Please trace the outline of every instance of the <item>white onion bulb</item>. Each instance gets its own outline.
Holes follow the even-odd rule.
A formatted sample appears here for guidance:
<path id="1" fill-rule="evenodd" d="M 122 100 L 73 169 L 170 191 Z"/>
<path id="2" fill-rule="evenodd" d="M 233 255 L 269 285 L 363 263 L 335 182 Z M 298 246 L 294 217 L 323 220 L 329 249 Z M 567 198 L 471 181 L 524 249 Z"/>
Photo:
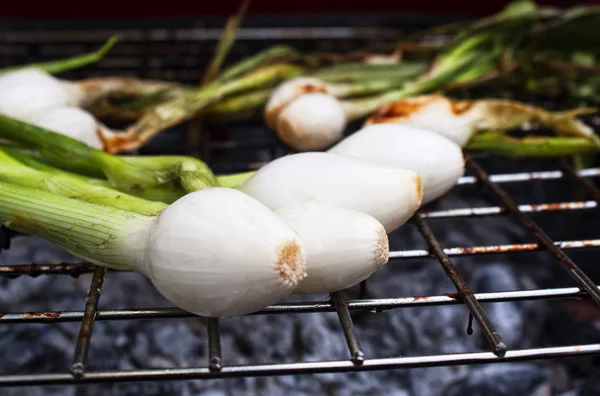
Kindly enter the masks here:
<path id="1" fill-rule="evenodd" d="M 387 234 L 407 221 L 420 206 L 422 198 L 422 188 L 420 176 L 413 171 L 392 167 L 375 162 L 331 153 L 310 152 L 291 155 L 279 158 L 262 167 L 251 177 L 237 188 L 257 199 L 273 210 L 288 206 L 306 203 L 310 199 L 331 203 L 340 207 L 361 212 L 370 215 L 384 225 Z"/>
<path id="2" fill-rule="evenodd" d="M 372 217 L 363 213 L 338 207 L 327 203 L 312 200 L 308 204 L 282 208 L 274 212 L 280 216 L 298 232 L 302 240 L 307 256 L 307 277 L 302 280 L 294 292 L 296 294 L 311 294 L 330 293 L 348 288 L 368 278 L 389 261 L 389 244 L 387 234 L 382 224 Z"/>
<path id="3" fill-rule="evenodd" d="M 422 204 L 428 203 L 438 198 L 448 192 L 464 174 L 464 159 L 461 147 L 447 138 L 437 133 L 423 129 L 400 124 L 375 124 L 364 128 L 349 136 L 331 148 L 329 152 L 377 161 L 394 167 L 413 170 L 420 175 L 423 185 L 423 197 Z"/>
<path id="4" fill-rule="evenodd" d="M 29 122 L 36 115 L 53 108 L 67 106 L 71 105 L 71 97 L 68 90 L 61 85 L 46 85 L 27 84 L 9 87 L 7 90 L 0 90 L 0 113 L 25 122 Z"/>
<path id="5" fill-rule="evenodd" d="M 320 150 L 330 146 L 341 139 L 346 125 L 346 115 L 339 101 L 331 95 L 320 93 L 313 93 L 303 95 L 292 102 L 282 110 L 277 120 L 276 129 L 282 141 L 297 150 L 301 151 Z"/>
<path id="6" fill-rule="evenodd" d="M 24 68 L 22 69 L 15 70 L 0 74 L 0 92 L 3 92 L 13 87 L 18 86 L 34 85 L 41 86 L 52 86 L 61 85 L 60 81 L 55 77 L 41 69 L 37 68 Z"/>
<path id="7" fill-rule="evenodd" d="M 477 124 L 482 115 L 478 108 L 473 107 L 473 102 L 464 101 L 460 103 L 456 103 L 440 95 L 423 95 L 412 98 L 408 98 L 383 106 L 365 122 L 365 126 L 374 124 L 387 123 L 395 123 L 407 125 L 429 130 L 441 134 L 461 146 L 465 146 L 477 131 Z"/>
<path id="8" fill-rule="evenodd" d="M 183 309 L 201 316 L 217 317 L 242 315 L 254 312 L 279 301 L 291 293 L 306 275 L 306 255 L 300 236 L 284 220 L 255 199 L 239 191 L 226 188 L 209 188 L 185 195 L 159 214 L 144 234 L 139 236 L 136 263 L 136 269 L 146 274 L 160 293 L 176 305 Z"/>
<path id="9" fill-rule="evenodd" d="M 39 114 L 31 119 L 31 123 L 39 127 L 43 128 L 68 136 L 81 142 L 91 147 L 101 150 L 105 147 L 100 135 L 104 133 L 110 133 L 106 127 L 100 123 L 87 111 L 76 107 L 56 107 L 48 110 Z"/>
<path id="10" fill-rule="evenodd" d="M 299 77 L 283 83 L 273 92 L 265 108 L 264 114 L 267 125 L 276 131 L 281 140 L 292 148 L 302 151 L 320 150 L 329 147 L 342 137 L 347 122 L 345 111 L 338 99 L 332 94 L 325 83 L 315 78 L 307 77 Z"/>
<path id="11" fill-rule="evenodd" d="M 283 82 L 272 92 L 266 105 L 264 112 L 265 120 L 268 126 L 276 130 L 276 121 L 281 111 L 290 103 L 303 94 L 312 93 L 326 93 L 328 92 L 326 84 L 322 81 L 316 78 L 308 77 L 298 77 Z"/>

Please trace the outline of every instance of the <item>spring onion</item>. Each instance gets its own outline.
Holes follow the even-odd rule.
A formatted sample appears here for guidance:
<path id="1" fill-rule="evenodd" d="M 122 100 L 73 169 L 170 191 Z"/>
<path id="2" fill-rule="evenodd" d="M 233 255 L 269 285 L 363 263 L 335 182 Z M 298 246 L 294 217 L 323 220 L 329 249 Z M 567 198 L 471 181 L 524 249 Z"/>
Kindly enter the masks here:
<path id="1" fill-rule="evenodd" d="M 159 213 L 168 206 L 161 202 L 154 202 L 126 194 L 111 188 L 107 185 L 79 176 L 46 167 L 36 169 L 16 159 L 0 149 L 0 180 L 22 186 L 29 187 L 51 192 L 58 195 L 74 198 L 86 201 L 105 205 L 146 215 L 153 215 Z"/>
<path id="2" fill-rule="evenodd" d="M 224 188 L 210 188 L 186 195 L 155 216 L 146 216 L 60 196 L 51 193 L 0 182 L 0 222 L 12 230 L 43 238 L 74 255 L 94 264 L 120 270 L 133 270 L 145 274 L 161 294 L 176 306 L 197 315 L 213 317 L 226 317 L 251 313 L 277 302 L 291 293 L 306 275 L 306 255 L 300 237 L 285 221 L 256 200 L 236 190 Z"/>
<path id="3" fill-rule="evenodd" d="M 332 204 L 346 209 L 358 211 L 370 215 L 379 221 L 389 233 L 407 221 L 421 205 L 422 191 L 421 179 L 416 172 L 392 167 L 366 160 L 330 153 L 308 152 L 285 156 L 277 159 L 262 167 L 236 188 L 257 199 L 272 210 L 305 203 L 311 199 Z"/>
<path id="4" fill-rule="evenodd" d="M 348 288 L 366 279 L 388 262 L 389 256 L 389 243 L 385 228 L 374 218 L 363 213 L 338 207 L 327 203 L 311 200 L 305 204 L 281 208 L 274 212 L 283 218 L 300 235 L 306 252 L 307 277 L 303 279 L 295 290 L 294 294 L 311 294 L 330 293 Z"/>
<path id="5" fill-rule="evenodd" d="M 103 175 L 116 189 L 135 195 L 146 189 L 156 187 L 171 188 L 173 184 L 178 185 L 189 191 L 194 191 L 206 187 L 218 185 L 216 179 L 206 164 L 199 160 L 188 157 L 179 157 L 169 160 L 168 158 L 159 163 L 154 163 L 142 160 L 137 163 L 132 163 L 124 157 L 118 157 L 88 146 L 81 142 L 64 135 L 35 126 L 0 114 L 0 139 L 4 139 L 26 148 L 39 151 L 44 158 L 54 166 L 68 170 L 75 168 L 89 170 L 92 176 Z"/>
<path id="6" fill-rule="evenodd" d="M 591 128 L 575 117 L 593 112 L 597 110 L 585 108 L 559 112 L 548 111 L 542 108 L 528 105 L 515 101 L 495 99 L 469 100 L 453 100 L 440 95 L 423 95 L 418 97 L 403 99 L 383 106 L 366 121 L 364 125 L 371 125 L 381 123 L 400 123 L 434 131 L 447 137 L 463 147 L 467 144 L 476 133 L 483 130 L 507 131 L 529 123 L 536 123 L 544 127 L 553 129 L 557 135 L 566 136 L 584 137 L 589 139 L 600 146 L 600 140 Z"/>
<path id="7" fill-rule="evenodd" d="M 379 124 L 365 127 L 349 136 L 331 148 L 328 152 L 376 161 L 392 166 L 417 172 L 422 180 L 423 188 L 423 195 L 422 204 L 426 204 L 440 197 L 450 190 L 464 173 L 464 160 L 461 148 L 457 144 L 441 135 L 434 132 L 405 125 L 391 124 Z"/>
<path id="8" fill-rule="evenodd" d="M 119 139 L 119 134 L 96 121 L 93 115 L 80 108 L 88 106 L 102 98 L 115 94 L 122 95 L 144 96 L 172 88 L 174 84 L 150 81 L 142 81 L 131 78 L 109 78 L 91 79 L 74 82 L 57 78 L 40 68 L 24 68 L 0 74 L 0 113 L 38 126 L 52 129 L 57 132 L 74 138 L 92 147 L 103 150 L 107 144 Z"/>

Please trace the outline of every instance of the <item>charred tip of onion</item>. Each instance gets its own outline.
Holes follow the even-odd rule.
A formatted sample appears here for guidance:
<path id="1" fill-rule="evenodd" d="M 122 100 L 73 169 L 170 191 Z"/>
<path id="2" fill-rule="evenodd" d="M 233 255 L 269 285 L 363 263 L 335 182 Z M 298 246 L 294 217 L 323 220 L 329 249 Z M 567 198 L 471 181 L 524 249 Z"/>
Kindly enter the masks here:
<path id="1" fill-rule="evenodd" d="M 278 257 L 276 265 L 276 269 L 280 277 L 286 285 L 296 286 L 307 276 L 306 269 L 306 255 L 302 246 L 296 241 L 291 240 L 287 242 L 278 249 Z"/>
<path id="2" fill-rule="evenodd" d="M 321 93 L 328 94 L 329 92 L 327 84 L 320 80 L 312 77 L 298 77 L 281 84 L 272 94 L 264 110 L 264 116 L 266 124 L 272 129 L 277 129 L 277 124 L 280 113 L 290 104 L 304 94 L 317 93 Z"/>
<path id="3" fill-rule="evenodd" d="M 417 197 L 416 202 L 416 208 L 418 208 L 421 206 L 423 198 L 423 187 L 422 180 L 419 174 L 416 174 L 414 179 L 415 185 L 415 189 Z"/>
<path id="4" fill-rule="evenodd" d="M 389 239 L 384 227 L 382 226 L 378 231 L 379 239 L 378 237 L 377 246 L 375 252 L 375 264 L 378 269 L 382 268 L 389 260 Z"/>
<path id="5" fill-rule="evenodd" d="M 320 150 L 328 147 L 342 138 L 346 123 L 346 116 L 340 102 L 334 97 L 326 93 L 312 92 L 303 95 L 297 98 L 282 110 L 278 116 L 275 129 L 278 135 L 283 142 L 297 150 L 304 151 Z"/>

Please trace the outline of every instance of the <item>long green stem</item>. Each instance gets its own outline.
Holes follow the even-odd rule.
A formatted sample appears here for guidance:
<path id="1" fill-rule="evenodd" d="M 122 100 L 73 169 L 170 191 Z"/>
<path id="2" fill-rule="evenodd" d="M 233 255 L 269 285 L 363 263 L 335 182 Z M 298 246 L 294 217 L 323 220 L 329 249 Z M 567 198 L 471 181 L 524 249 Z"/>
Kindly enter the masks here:
<path id="1" fill-rule="evenodd" d="M 212 122 L 223 123 L 259 118 L 273 91 L 272 89 L 263 89 L 227 98 L 208 107 L 203 112 Z"/>
<path id="2" fill-rule="evenodd" d="M 371 95 L 389 91 L 393 89 L 397 89 L 403 86 L 406 82 L 406 78 L 393 78 L 388 79 L 366 80 L 352 83 L 341 83 L 329 84 L 329 92 L 337 98 L 347 98 L 366 95 Z"/>
<path id="3" fill-rule="evenodd" d="M 440 70 L 435 74 L 431 76 L 425 76 L 413 83 L 407 84 L 402 89 L 385 92 L 381 94 L 362 99 L 352 100 L 346 100 L 342 102 L 347 117 L 349 121 L 356 120 L 365 117 L 384 105 L 408 97 L 425 93 L 439 88 L 456 78 L 468 70 L 471 66 L 477 62 L 476 54 L 473 53 L 454 62 L 453 67 L 444 68 Z"/>
<path id="4" fill-rule="evenodd" d="M 311 76 L 322 80 L 329 83 L 344 82 L 352 82 L 377 79 L 400 78 L 412 78 L 417 76 L 426 71 L 428 64 L 427 62 L 410 62 L 390 65 L 386 64 L 349 63 L 322 68 L 311 74 Z"/>
<path id="5" fill-rule="evenodd" d="M 217 45 L 213 59 L 207 68 L 202 80 L 202 84 L 205 85 L 216 78 L 226 57 L 230 51 L 236 39 L 237 30 L 249 6 L 250 2 L 249 0 L 244 0 L 242 4 L 235 15 L 229 18 L 225 27 L 222 35 Z"/>
<path id="6" fill-rule="evenodd" d="M 289 58 L 299 55 L 297 51 L 288 46 L 278 45 L 269 48 L 239 62 L 230 67 L 222 72 L 216 81 L 224 82 L 240 76 L 255 69 L 260 66 L 280 58 Z"/>
<path id="7" fill-rule="evenodd" d="M 274 85 L 279 82 L 303 74 L 303 69 L 293 65 L 282 64 L 265 67 L 238 79 L 223 83 L 216 82 L 198 90 L 186 92 L 173 99 L 158 105 L 146 113 L 131 127 L 114 144 L 107 148 L 108 152 L 115 153 L 134 149 L 144 144 L 158 133 L 181 122 L 189 120 L 206 107 L 232 94 Z"/>
<path id="8" fill-rule="evenodd" d="M 0 137 L 40 151 L 51 157 L 62 156 L 65 161 L 88 163 L 101 170 L 108 180 L 120 189 L 127 191 L 134 191 L 148 187 L 164 184 L 172 181 L 171 175 L 167 172 L 161 171 L 150 171 L 134 167 L 116 157 L 90 147 L 74 139 L 4 115 L 0 115 Z"/>
<path id="9" fill-rule="evenodd" d="M 143 242 L 146 235 L 146 231 L 154 220 L 154 216 L 145 216 L 126 211 L 61 196 L 52 193 L 16 185 L 10 183 L 0 182 L 0 223 L 15 231 L 42 238 L 78 257 L 92 263 L 120 270 L 133 269 L 139 245 L 143 250 Z"/>
<path id="10" fill-rule="evenodd" d="M 117 191 L 109 187 L 86 181 L 84 177 L 75 177 L 58 170 L 43 170 L 31 168 L 0 150 L 0 180 L 23 186 L 42 190 L 54 193 L 58 195 L 75 198 L 89 202 L 100 204 L 145 215 L 154 215 L 159 213 L 167 207 L 165 203 L 149 201 Z"/>
<path id="11" fill-rule="evenodd" d="M 186 156 L 120 156 L 122 160 L 136 167 L 151 170 L 171 170 L 175 174 L 184 190 L 188 192 L 191 192 L 218 185 L 218 181 L 207 164 L 197 158 Z"/>
<path id="12" fill-rule="evenodd" d="M 598 149 L 589 139 L 577 137 L 535 137 L 531 136 L 523 138 L 515 138 L 502 133 L 494 132 L 484 132 L 474 136 L 465 148 L 467 150 L 483 151 L 487 153 L 514 158 L 527 157 L 560 157 L 586 153 L 597 152 Z"/>
<path id="13" fill-rule="evenodd" d="M 51 161 L 60 157 L 45 158 L 37 151 L 18 147 L 8 146 L 0 144 L 0 149 L 18 161 L 30 168 L 39 170 L 48 173 L 64 173 L 84 181 L 87 183 L 108 188 L 114 188 L 107 180 L 102 179 L 103 173 L 98 169 L 92 166 L 84 168 L 73 167 L 71 162 L 65 161 Z M 162 186 L 146 188 L 142 191 L 136 191 L 134 195 L 145 200 L 161 202 L 168 204 L 172 203 L 187 193 L 182 187 L 175 185 Z"/>
<path id="14" fill-rule="evenodd" d="M 82 67 L 99 61 L 108 53 L 117 42 L 117 36 L 112 36 L 101 48 L 96 51 L 64 59 L 18 66 L 9 67 L 0 69 L 0 74 L 24 68 L 40 68 L 51 74 L 57 74 Z"/>

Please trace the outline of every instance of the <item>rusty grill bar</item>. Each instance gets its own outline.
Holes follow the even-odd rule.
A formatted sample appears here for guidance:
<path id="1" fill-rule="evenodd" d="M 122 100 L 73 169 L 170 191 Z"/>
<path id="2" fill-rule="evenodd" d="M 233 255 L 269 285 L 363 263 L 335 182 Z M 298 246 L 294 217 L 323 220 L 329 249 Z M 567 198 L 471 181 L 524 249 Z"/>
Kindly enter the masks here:
<path id="1" fill-rule="evenodd" d="M 91 343 L 95 320 L 175 319 L 195 316 L 178 308 L 99 310 L 98 305 L 105 277 L 118 272 L 84 263 L 0 265 L 0 277 L 69 275 L 74 277 L 93 272 L 88 295 L 81 311 L 22 312 L 0 313 L 0 326 L 18 323 L 36 323 L 81 322 L 79 336 L 75 341 L 72 364 L 64 372 L 20 375 L 0 375 L 0 386 L 10 386 L 180 379 L 206 379 L 232 377 L 282 375 L 394 369 L 448 365 L 481 364 L 591 355 L 600 354 L 600 344 L 593 344 L 513 350 L 507 348 L 498 332 L 485 313 L 484 304 L 512 301 L 566 299 L 592 300 L 600 304 L 600 290 L 564 252 L 600 248 L 600 239 L 554 241 L 531 219 L 530 214 L 597 210 L 600 190 L 587 179 L 600 176 L 600 168 L 590 168 L 576 171 L 563 161 L 558 169 L 539 172 L 505 173 L 489 175 L 477 161 L 468 158 L 467 165 L 476 174 L 460 178 L 456 187 L 471 186 L 487 188 L 499 205 L 434 211 L 420 210 L 412 220 L 428 245 L 428 249 L 390 251 L 390 265 L 401 265 L 404 260 L 427 257 L 438 260 L 458 292 L 443 295 L 398 297 L 374 299 L 363 298 L 367 283 L 361 283 L 361 298 L 346 300 L 342 292 L 332 293 L 327 301 L 296 302 L 276 304 L 252 315 L 270 315 L 335 312 L 348 346 L 348 360 L 233 366 L 228 366 L 222 353 L 219 319 L 207 320 L 208 363 L 200 367 L 90 372 L 86 370 L 87 353 Z M 490 343 L 490 352 L 484 352 L 408 357 L 381 358 L 364 355 L 350 312 L 359 311 L 384 312 L 392 309 L 465 304 Z M 496 254 L 549 251 L 577 282 L 579 287 L 572 287 L 473 294 L 452 262 L 452 258 L 466 256 L 486 256 Z M 539 243 L 465 247 L 442 247 L 427 223 L 432 220 L 513 215 L 538 238 Z M 499 185 L 569 178 L 582 187 L 594 200 L 518 205 Z M 286 29 L 276 28 L 277 32 L 254 28 L 242 29 L 241 40 L 278 39 L 285 33 L 292 40 L 323 38 L 337 40 L 367 38 L 374 41 L 398 32 L 342 28 L 336 29 Z M 138 31 L 124 29 L 122 37 L 131 44 L 136 42 L 139 49 L 147 43 L 195 42 L 210 41 L 218 37 L 215 29 L 206 28 Z M 189 150 L 200 153 L 208 163 L 212 152 L 241 148 L 268 148 L 271 159 L 283 155 L 286 151 L 276 147 L 272 140 L 240 143 L 234 140 L 210 141 L 210 134 L 203 134 L 201 142 L 194 141 Z M 0 35 L 0 51 L 7 46 L 2 41 L 21 45 L 39 39 L 41 35 L 10 31 Z M 90 49 L 106 38 L 106 32 L 88 32 L 76 37 Z M 241 163 L 228 163 L 220 166 L 229 171 L 257 169 L 267 162 L 254 161 Z M 57 31 L 49 35 L 45 32 L 41 37 L 54 42 L 71 42 L 73 36 Z M 13 232 L 0 227 L 0 250 L 9 248 Z M 103 72 L 125 68 L 105 66 L 99 68 Z M 143 77 L 149 76 L 150 67 L 141 68 Z M 105 65 L 118 59 L 117 55 L 108 59 Z M 193 134 L 199 130 L 191 124 L 189 130 Z"/>

